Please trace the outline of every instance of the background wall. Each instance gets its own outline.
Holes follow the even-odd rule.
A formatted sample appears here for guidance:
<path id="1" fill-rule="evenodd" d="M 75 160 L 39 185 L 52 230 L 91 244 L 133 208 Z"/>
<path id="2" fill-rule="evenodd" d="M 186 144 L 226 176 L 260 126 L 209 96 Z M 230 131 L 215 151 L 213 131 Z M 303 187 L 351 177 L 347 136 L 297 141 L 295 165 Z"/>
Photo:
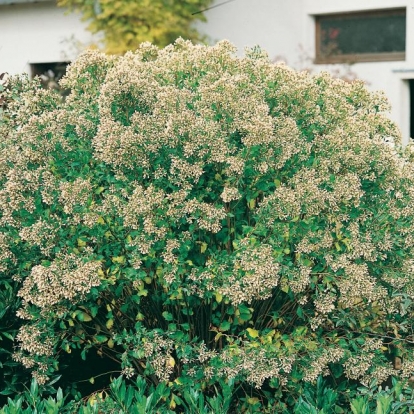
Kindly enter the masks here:
<path id="1" fill-rule="evenodd" d="M 223 4 L 206 12 L 207 23 L 199 23 L 200 30 L 208 35 L 212 43 L 222 39 L 227 39 L 237 45 L 241 54 L 244 48 L 259 45 L 264 49 L 268 51 L 271 58 L 283 58 L 290 62 L 297 61 L 300 42 L 304 35 L 303 18 L 303 0 L 235 0 L 229 3 Z M 217 0 L 216 5 L 224 2 L 221 0 Z"/>
<path id="2" fill-rule="evenodd" d="M 0 5 L 0 73 L 5 72 L 12 73 L 29 72 L 31 63 L 59 62 L 73 59 L 79 51 L 73 38 L 75 36 L 77 41 L 83 44 L 90 44 L 93 40 L 92 35 L 86 31 L 84 23 L 80 21 L 79 15 L 71 13 L 66 15 L 65 10 L 57 7 L 54 2 L 43 2 L 5 5 Z"/>

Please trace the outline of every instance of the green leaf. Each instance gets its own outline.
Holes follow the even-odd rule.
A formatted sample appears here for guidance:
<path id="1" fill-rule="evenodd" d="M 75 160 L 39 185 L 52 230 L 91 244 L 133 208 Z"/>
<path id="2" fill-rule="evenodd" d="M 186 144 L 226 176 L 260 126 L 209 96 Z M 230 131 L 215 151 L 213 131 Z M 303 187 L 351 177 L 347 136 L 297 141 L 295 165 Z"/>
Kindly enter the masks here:
<path id="1" fill-rule="evenodd" d="M 6 332 L 1 332 L 1 335 L 8 339 L 12 341 L 14 341 L 14 338 L 10 333 Z"/>
<path id="2" fill-rule="evenodd" d="M 165 320 L 170 321 L 174 320 L 173 319 L 173 315 L 170 313 L 166 311 L 165 310 L 162 314 L 162 316 L 163 316 Z"/>
<path id="3" fill-rule="evenodd" d="M 94 336 L 93 337 L 93 341 L 99 343 L 104 343 L 108 341 L 108 337 L 107 337 L 104 335 L 96 335 Z"/>
<path id="4" fill-rule="evenodd" d="M 231 325 L 232 324 L 228 321 L 224 321 L 220 324 L 219 329 L 222 332 L 228 331 L 230 329 Z"/>
<path id="5" fill-rule="evenodd" d="M 378 394 L 377 401 L 376 414 L 387 414 L 391 413 L 392 404 L 393 400 L 393 396 L 391 395 L 384 395 Z"/>
<path id="6" fill-rule="evenodd" d="M 91 306 L 89 309 L 89 310 L 91 314 L 92 318 L 95 318 L 98 312 L 98 306 Z"/>
<path id="7" fill-rule="evenodd" d="M 105 189 L 105 187 L 99 187 L 95 190 L 95 194 L 98 195 L 102 193 Z"/>
<path id="8" fill-rule="evenodd" d="M 82 322 L 88 322 L 92 321 L 92 317 L 88 314 L 85 312 L 78 312 L 77 315 L 78 320 Z"/>

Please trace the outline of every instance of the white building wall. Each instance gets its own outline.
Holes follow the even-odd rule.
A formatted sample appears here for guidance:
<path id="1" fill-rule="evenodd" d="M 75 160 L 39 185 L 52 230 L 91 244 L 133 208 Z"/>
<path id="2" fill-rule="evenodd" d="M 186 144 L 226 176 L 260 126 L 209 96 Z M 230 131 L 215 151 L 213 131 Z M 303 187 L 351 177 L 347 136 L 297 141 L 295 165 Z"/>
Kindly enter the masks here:
<path id="1" fill-rule="evenodd" d="M 92 43 L 92 36 L 86 29 L 78 14 L 65 14 L 65 10 L 56 6 L 55 2 L 40 2 L 36 3 L 0 5 L 0 73 L 6 72 L 13 74 L 24 72 L 30 72 L 30 63 L 42 63 L 67 61 L 73 59 L 79 51 L 76 46 L 76 42 L 87 44 Z"/>
<path id="2" fill-rule="evenodd" d="M 297 61 L 300 43 L 304 35 L 303 18 L 303 0 L 237 0 L 219 5 L 224 1 L 216 0 L 215 7 L 206 12 L 207 22 L 198 24 L 199 30 L 208 35 L 211 44 L 222 39 L 227 39 L 234 43 L 242 53 L 245 47 L 251 47 L 257 45 L 268 51 L 271 58 L 282 58 L 289 62 Z"/>

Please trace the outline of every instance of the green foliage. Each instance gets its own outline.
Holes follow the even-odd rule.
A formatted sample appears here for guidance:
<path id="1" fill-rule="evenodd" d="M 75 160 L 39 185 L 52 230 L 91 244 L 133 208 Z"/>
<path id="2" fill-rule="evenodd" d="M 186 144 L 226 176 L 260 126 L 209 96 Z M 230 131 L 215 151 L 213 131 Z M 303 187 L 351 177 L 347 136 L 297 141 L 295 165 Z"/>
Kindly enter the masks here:
<path id="1" fill-rule="evenodd" d="M 315 386 L 310 384 L 305 385 L 303 392 L 295 406 L 294 412 L 298 414 L 313 413 L 318 413 L 322 414 L 331 413 L 344 413 L 345 411 L 338 404 L 338 392 L 327 386 L 322 377 L 319 377 Z"/>
<path id="2" fill-rule="evenodd" d="M 12 360 L 13 346 L 13 342 L 18 329 L 20 325 L 20 321 L 16 316 L 16 312 L 20 305 L 20 301 L 16 298 L 18 287 L 16 283 L 6 278 L 0 278 L 0 396 L 10 395 L 17 392 L 21 389 L 22 383 L 29 378 L 27 373 L 22 372 L 20 365 Z M 4 397 L 0 397 L 0 402 Z"/>
<path id="3" fill-rule="evenodd" d="M 49 398 L 42 397 L 42 393 L 39 389 L 39 387 L 35 379 L 33 379 L 28 390 L 27 389 L 17 397 L 15 399 L 9 398 L 6 405 L 0 409 L 0 414 L 31 414 L 35 413 L 56 414 L 63 412 L 69 412 L 64 409 L 64 397 L 61 389 L 59 388 L 56 394 L 56 398 L 48 397 Z"/>
<path id="4" fill-rule="evenodd" d="M 138 414 L 145 414 L 160 413 L 165 414 L 174 413 L 176 407 L 181 412 L 207 414 L 228 414 L 232 392 L 232 386 L 225 383 L 220 383 L 221 388 L 216 388 L 214 394 L 206 397 L 201 393 L 196 391 L 189 384 L 180 390 L 183 395 L 182 399 L 176 394 L 174 389 L 169 388 L 164 384 L 149 387 L 143 378 L 138 378 L 134 384 L 127 384 L 122 376 L 112 380 L 108 391 L 98 392 L 91 395 L 87 401 L 66 401 L 61 389 L 57 390 L 55 398 L 51 397 L 45 398 L 39 390 L 36 380 L 32 380 L 30 388 L 13 400 L 9 398 L 7 404 L 0 410 L 0 414 L 10 414 L 43 413 L 47 414 L 68 413 L 91 414 L 97 413 Z"/>
<path id="5" fill-rule="evenodd" d="M 393 387 L 383 389 L 374 385 L 352 392 L 348 389 L 350 404 L 337 405 L 338 393 L 327 386 L 323 379 L 319 377 L 316 386 L 307 383 L 305 392 L 292 409 L 282 408 L 274 395 L 269 402 L 271 408 L 266 409 L 257 398 L 246 399 L 247 406 L 237 408 L 231 405 L 236 391 L 232 380 L 228 383 L 220 381 L 207 396 L 200 392 L 195 390 L 192 384 L 168 386 L 162 383 L 149 386 L 143 378 L 139 376 L 135 382 L 126 381 L 122 376 L 112 380 L 108 390 L 92 393 L 88 398 L 76 402 L 63 395 L 62 390 L 58 389 L 55 397 L 45 397 L 44 393 L 40 392 L 37 382 L 33 380 L 30 387 L 17 397 L 8 399 L 7 405 L 0 409 L 0 414 L 48 413 L 67 413 L 92 414 L 101 413 L 150 414 L 154 413 L 167 414 L 177 412 L 207 414 L 229 414 L 235 412 L 243 412 L 272 413 L 277 412 L 301 414 L 321 414 L 340 413 L 367 414 L 376 413 L 409 414 L 414 407 L 414 395 L 412 389 L 393 379 Z"/>
<path id="6" fill-rule="evenodd" d="M 411 413 L 414 406 L 414 393 L 413 388 L 405 383 L 399 382 L 394 378 L 392 378 L 392 388 L 379 386 L 374 382 L 368 386 L 359 388 L 357 396 L 351 400 L 350 407 L 353 414 L 373 413 L 380 414 L 393 413 L 391 414 L 402 413 Z"/>
<path id="7" fill-rule="evenodd" d="M 370 94 L 360 81 L 349 84 L 324 74 L 312 76 L 272 64 L 260 49 L 249 50 L 246 57 L 236 58 L 233 46 L 223 41 L 213 47 L 195 46 L 181 39 L 162 50 L 146 43 L 121 58 L 88 51 L 72 64 L 61 85 L 71 90 L 66 99 L 22 78 L 8 81 L 0 129 L 0 269 L 6 306 L 1 320 L 15 340 L 14 360 L 29 370 L 46 393 L 55 382 L 69 398 L 91 402 L 77 407 L 82 413 L 96 412 L 102 404 L 106 412 L 179 411 L 198 412 L 348 412 L 407 410 L 408 399 L 400 385 L 414 374 L 412 327 L 413 323 L 414 170 L 409 148 L 402 152 L 398 130 L 383 113 L 388 108 L 381 94 Z M 367 394 L 357 388 L 373 383 L 382 384 L 397 377 L 396 389 Z M 81 364 L 88 368 L 88 374 L 71 369 Z M 112 373 L 126 377 L 109 381 Z M 51 399 L 51 409 L 63 399 Z"/>
<path id="8" fill-rule="evenodd" d="M 101 32 L 104 36 L 105 50 L 110 53 L 120 54 L 130 50 L 134 50 L 143 42 L 148 41 L 162 47 L 171 43 L 178 37 L 199 41 L 203 39 L 194 26 L 196 20 L 206 20 L 202 12 L 209 7 L 213 0 L 191 0 L 183 1 L 161 0 L 139 0 L 135 1 L 111 0 L 96 0 L 92 1 L 74 0 L 59 0 L 57 5 L 81 12 L 85 20 L 89 21 L 89 29 L 94 33 Z"/>

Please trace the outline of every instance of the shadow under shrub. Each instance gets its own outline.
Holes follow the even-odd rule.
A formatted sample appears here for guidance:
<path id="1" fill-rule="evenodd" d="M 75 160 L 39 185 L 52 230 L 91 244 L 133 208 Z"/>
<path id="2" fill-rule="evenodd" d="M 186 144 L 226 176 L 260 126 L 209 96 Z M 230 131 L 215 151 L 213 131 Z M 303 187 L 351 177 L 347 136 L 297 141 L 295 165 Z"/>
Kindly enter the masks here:
<path id="1" fill-rule="evenodd" d="M 72 351 L 88 362 L 92 352 L 117 364 L 118 372 L 130 379 L 141 378 L 156 387 L 165 384 L 172 396 L 170 410 L 179 410 L 183 391 L 191 384 L 193 391 L 209 397 L 220 382 L 234 382 L 233 411 L 290 409 L 300 403 L 301 392 L 323 375 L 336 394 L 337 407 L 349 405 L 350 389 L 376 381 L 379 385 L 393 377 L 404 380 L 413 376 L 413 281 L 414 179 L 410 147 L 403 152 L 397 127 L 386 118 L 387 104 L 381 93 L 369 93 L 361 82 L 345 83 L 324 73 L 313 76 L 270 63 L 264 51 L 252 49 L 242 58 L 234 57 L 234 47 L 224 40 L 213 47 L 199 46 L 180 40 L 161 51 L 148 43 L 120 58 L 90 51 L 71 64 L 61 86 L 72 90 L 66 100 L 27 81 L 25 89 L 4 111 L 0 125 L 0 271 L 20 284 L 18 296 L 23 301 L 17 315 L 22 319 L 14 359 L 30 370 L 41 386 L 56 376 Z M 92 364 L 91 383 L 104 365 Z"/>

